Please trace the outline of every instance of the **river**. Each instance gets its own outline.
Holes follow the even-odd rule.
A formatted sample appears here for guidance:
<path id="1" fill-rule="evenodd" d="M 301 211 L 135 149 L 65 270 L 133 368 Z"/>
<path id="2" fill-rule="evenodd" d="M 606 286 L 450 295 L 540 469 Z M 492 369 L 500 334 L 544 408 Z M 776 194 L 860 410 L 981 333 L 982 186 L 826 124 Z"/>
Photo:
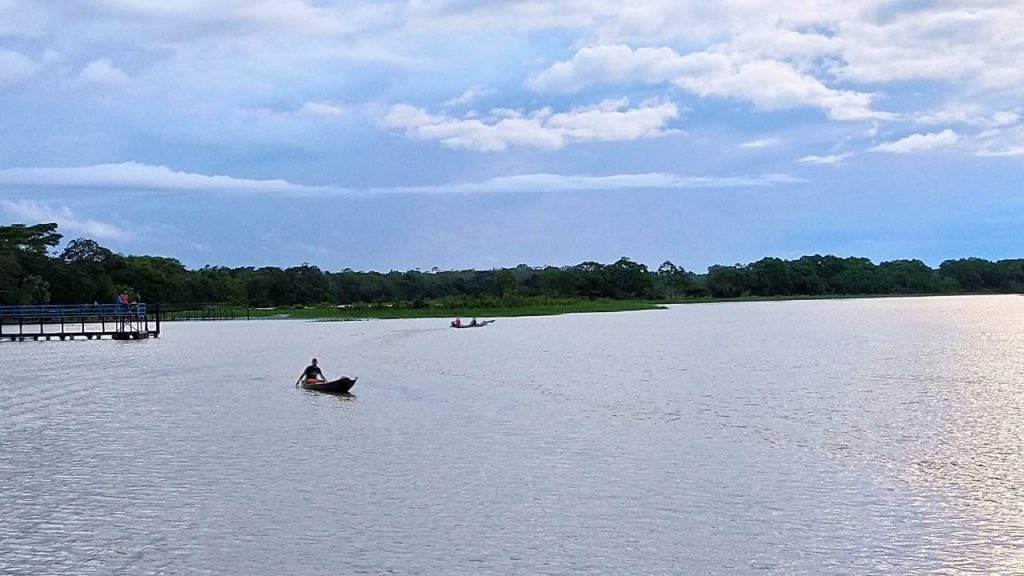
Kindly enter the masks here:
<path id="1" fill-rule="evenodd" d="M 679 305 L 658 311 L 500 319 L 485 328 L 452 330 L 444 319 L 331 322 L 275 320 L 164 323 L 162 338 L 145 341 L 0 342 L 0 574 L 150 575 L 155 574 L 265 575 L 702 574 L 1022 574 L 1024 561 L 1024 297 L 985 296 Z M 328 377 L 358 375 L 350 397 L 294 389 L 295 378 L 314 355 Z"/>

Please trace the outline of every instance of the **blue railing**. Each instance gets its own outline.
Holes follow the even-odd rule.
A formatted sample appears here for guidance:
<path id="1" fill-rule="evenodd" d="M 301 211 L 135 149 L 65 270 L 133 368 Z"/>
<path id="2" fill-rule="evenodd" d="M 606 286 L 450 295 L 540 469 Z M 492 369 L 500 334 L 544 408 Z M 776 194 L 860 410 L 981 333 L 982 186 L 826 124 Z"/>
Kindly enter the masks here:
<path id="1" fill-rule="evenodd" d="M 147 315 L 147 306 L 144 302 L 136 304 L 94 304 L 72 305 L 34 305 L 0 306 L 0 318 L 47 318 L 80 317 L 129 316 L 143 317 Z"/>

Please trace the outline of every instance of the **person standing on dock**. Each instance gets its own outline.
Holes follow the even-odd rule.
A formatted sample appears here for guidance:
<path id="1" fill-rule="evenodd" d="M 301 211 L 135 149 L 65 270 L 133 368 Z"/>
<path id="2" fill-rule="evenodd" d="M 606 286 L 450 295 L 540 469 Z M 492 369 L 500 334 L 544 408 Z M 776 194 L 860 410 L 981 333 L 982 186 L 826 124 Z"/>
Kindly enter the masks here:
<path id="1" fill-rule="evenodd" d="M 310 365 L 305 368 L 295 384 L 297 387 L 304 378 L 308 383 L 317 382 L 325 382 L 327 381 L 321 370 L 317 364 L 317 359 L 313 358 Z"/>

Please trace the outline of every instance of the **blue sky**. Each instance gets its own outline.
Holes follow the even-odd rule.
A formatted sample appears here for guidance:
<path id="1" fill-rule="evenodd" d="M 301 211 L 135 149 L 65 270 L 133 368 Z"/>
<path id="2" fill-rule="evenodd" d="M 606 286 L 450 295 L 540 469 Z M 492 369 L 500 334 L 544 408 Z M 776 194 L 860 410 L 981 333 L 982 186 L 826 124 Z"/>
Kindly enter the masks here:
<path id="1" fill-rule="evenodd" d="M 119 253 L 175 256 L 189 267 L 317 265 L 326 270 L 459 269 L 611 262 L 624 255 L 655 268 L 666 259 L 697 273 L 712 265 L 821 253 L 885 260 L 916 257 L 935 267 L 945 259 L 975 256 L 991 259 L 1024 257 L 1019 239 L 1024 207 L 1024 0 L 897 0 L 647 1 L 634 6 L 603 0 L 518 1 L 424 0 L 367 2 L 320 0 L 75 0 L 66 2 L 0 1 L 0 223 L 58 222 L 66 240 L 86 236 Z"/>

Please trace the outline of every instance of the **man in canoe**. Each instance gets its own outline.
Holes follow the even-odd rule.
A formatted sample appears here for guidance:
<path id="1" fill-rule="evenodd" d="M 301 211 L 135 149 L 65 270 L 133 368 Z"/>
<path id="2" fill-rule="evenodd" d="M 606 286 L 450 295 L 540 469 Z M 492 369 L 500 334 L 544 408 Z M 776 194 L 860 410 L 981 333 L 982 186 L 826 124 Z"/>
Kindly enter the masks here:
<path id="1" fill-rule="evenodd" d="M 327 381 L 321 370 L 317 364 L 317 359 L 313 358 L 310 365 L 305 368 L 296 382 L 296 386 L 304 380 L 308 383 L 325 382 Z"/>

